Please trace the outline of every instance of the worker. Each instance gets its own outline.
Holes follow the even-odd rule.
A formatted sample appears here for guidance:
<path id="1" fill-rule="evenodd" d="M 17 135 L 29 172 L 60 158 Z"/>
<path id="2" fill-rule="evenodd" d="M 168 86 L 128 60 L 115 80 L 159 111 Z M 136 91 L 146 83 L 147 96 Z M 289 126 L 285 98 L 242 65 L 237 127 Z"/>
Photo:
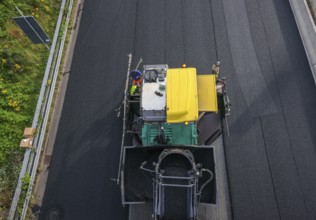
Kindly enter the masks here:
<path id="1" fill-rule="evenodd" d="M 212 74 L 215 74 L 216 75 L 216 79 L 218 79 L 220 71 L 220 61 L 217 61 L 214 65 L 213 63 L 212 70 Z"/>
<path id="2" fill-rule="evenodd" d="M 140 86 L 142 82 L 142 75 L 140 71 L 138 70 L 132 70 L 130 73 L 130 75 L 133 81 L 133 85 L 135 85 Z"/>
<path id="3" fill-rule="evenodd" d="M 139 87 L 141 86 L 142 82 L 142 75 L 140 71 L 138 70 L 132 70 L 130 73 L 130 75 L 132 79 L 132 85 L 130 91 L 130 95 L 134 95 L 138 88 Z"/>

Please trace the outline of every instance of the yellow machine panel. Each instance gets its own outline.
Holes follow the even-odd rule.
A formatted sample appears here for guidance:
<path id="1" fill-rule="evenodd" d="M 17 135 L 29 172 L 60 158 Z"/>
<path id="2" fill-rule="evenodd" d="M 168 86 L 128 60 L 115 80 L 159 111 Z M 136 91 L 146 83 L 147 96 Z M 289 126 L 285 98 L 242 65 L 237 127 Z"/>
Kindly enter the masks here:
<path id="1" fill-rule="evenodd" d="M 213 73 L 212 75 L 198 75 L 197 78 L 198 98 L 198 108 L 200 112 L 218 112 L 217 94 L 216 91 L 216 77 Z"/>
<path id="2" fill-rule="evenodd" d="M 194 121 L 198 120 L 198 104 L 197 81 L 196 68 L 177 68 L 175 69 L 167 69 L 167 85 L 166 89 L 167 95 L 167 123 L 174 123 Z"/>

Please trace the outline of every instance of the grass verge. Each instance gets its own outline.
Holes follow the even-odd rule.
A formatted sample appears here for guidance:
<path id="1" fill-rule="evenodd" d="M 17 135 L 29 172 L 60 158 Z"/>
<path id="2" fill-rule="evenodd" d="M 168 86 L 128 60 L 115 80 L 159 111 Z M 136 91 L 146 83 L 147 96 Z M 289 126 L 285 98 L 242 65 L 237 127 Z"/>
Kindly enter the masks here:
<path id="1" fill-rule="evenodd" d="M 314 6 L 312 2 L 310 1 L 312 0 L 306 0 L 308 6 L 312 17 L 314 22 L 314 25 L 316 25 L 316 17 L 314 9 L 313 5 Z"/>
<path id="2" fill-rule="evenodd" d="M 16 5 L 26 15 L 31 15 L 35 17 L 52 40 L 61 2 L 60 0 L 49 1 L 47 0 L 21 0 L 17 1 L 9 0 L 1 0 L 0 7 L 0 105 L 0 220 L 6 217 L 16 185 L 23 157 L 24 151 L 18 147 L 22 136 L 24 127 L 31 126 L 35 108 L 49 52 L 44 45 L 33 45 L 30 40 L 26 37 L 16 24 L 12 21 L 12 17 L 20 16 L 15 7 Z"/>

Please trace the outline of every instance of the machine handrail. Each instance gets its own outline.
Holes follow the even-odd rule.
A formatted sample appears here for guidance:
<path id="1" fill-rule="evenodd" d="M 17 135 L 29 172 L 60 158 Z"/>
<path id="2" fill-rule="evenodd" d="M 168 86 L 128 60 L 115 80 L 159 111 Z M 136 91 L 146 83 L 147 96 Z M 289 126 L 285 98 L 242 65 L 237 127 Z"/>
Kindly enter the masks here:
<path id="1" fill-rule="evenodd" d="M 193 176 L 189 177 L 185 177 L 173 176 L 161 176 L 158 178 L 171 179 L 177 179 L 190 180 L 195 178 Z"/>
<path id="2" fill-rule="evenodd" d="M 158 183 L 158 185 L 163 186 L 177 187 L 181 187 L 186 188 L 194 187 L 194 184 L 185 185 L 179 184 L 168 184 Z"/>

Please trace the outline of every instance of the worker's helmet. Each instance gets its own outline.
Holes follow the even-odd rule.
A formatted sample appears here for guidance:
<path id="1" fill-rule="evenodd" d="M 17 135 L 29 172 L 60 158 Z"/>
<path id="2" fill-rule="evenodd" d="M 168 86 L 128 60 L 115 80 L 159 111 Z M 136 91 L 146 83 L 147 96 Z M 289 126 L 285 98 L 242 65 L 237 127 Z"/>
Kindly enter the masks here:
<path id="1" fill-rule="evenodd" d="M 220 66 L 220 61 L 217 61 L 216 64 L 216 66 Z"/>

